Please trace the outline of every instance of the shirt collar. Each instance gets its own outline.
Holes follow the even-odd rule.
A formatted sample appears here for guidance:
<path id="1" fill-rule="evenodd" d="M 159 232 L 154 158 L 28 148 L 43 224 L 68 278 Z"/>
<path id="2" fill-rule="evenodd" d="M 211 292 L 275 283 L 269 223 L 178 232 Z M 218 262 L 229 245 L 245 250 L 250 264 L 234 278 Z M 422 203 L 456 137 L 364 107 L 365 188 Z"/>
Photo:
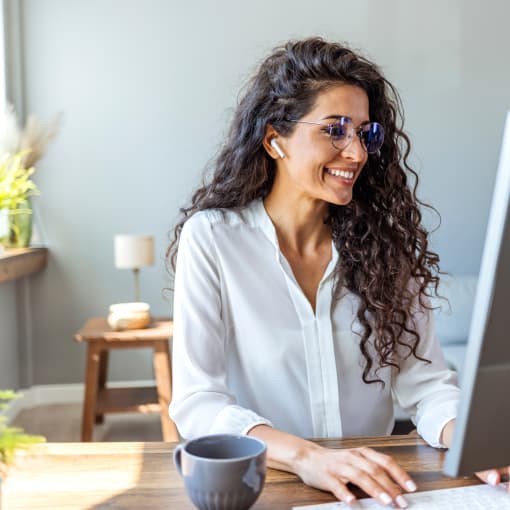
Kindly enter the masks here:
<path id="1" fill-rule="evenodd" d="M 262 199 L 257 199 L 250 205 L 251 215 L 251 219 L 253 222 L 253 226 L 260 228 L 264 234 L 274 246 L 279 251 L 279 245 L 275 228 L 266 210 Z"/>

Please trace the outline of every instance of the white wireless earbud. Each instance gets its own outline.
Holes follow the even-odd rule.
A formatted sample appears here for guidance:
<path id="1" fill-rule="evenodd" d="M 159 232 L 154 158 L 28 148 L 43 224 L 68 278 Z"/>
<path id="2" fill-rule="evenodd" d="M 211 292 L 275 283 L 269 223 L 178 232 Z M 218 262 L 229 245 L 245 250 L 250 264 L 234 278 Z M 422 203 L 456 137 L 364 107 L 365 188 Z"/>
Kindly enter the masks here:
<path id="1" fill-rule="evenodd" d="M 276 139 L 274 138 L 273 138 L 270 143 L 271 145 L 282 159 L 285 158 L 285 154 L 281 148 L 280 147 Z"/>

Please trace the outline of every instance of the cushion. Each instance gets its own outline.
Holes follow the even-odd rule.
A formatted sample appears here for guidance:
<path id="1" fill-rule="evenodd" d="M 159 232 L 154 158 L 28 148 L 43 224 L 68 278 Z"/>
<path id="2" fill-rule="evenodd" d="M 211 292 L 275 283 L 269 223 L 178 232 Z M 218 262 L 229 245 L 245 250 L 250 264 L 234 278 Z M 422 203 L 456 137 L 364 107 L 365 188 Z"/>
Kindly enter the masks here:
<path id="1" fill-rule="evenodd" d="M 436 327 L 436 333 L 439 340 L 443 345 L 462 343 L 466 343 L 468 338 L 478 278 L 477 275 L 469 274 L 465 275 L 448 275 L 441 277 L 438 294 L 448 299 L 449 303 L 443 299 L 436 297 L 431 298 L 432 305 L 439 308 L 434 311 Z"/>

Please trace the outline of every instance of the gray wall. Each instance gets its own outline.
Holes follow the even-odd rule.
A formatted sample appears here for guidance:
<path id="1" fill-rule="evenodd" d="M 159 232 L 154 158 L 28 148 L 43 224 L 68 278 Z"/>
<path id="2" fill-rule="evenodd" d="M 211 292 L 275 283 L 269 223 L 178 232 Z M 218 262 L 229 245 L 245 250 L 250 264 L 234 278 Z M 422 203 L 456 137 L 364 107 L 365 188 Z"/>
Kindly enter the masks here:
<path id="1" fill-rule="evenodd" d="M 421 177 L 420 196 L 441 211 L 443 223 L 431 239 L 445 269 L 459 274 L 478 271 L 505 112 L 510 107 L 507 44 L 503 39 L 510 14 L 510 4 L 504 1 L 454 0 L 388 0 L 381 2 L 262 0 L 253 3 L 230 0 L 186 2 L 163 0 L 24 0 L 21 19 L 24 51 L 25 109 L 47 119 L 60 110 L 66 114 L 62 132 L 37 170 L 37 180 L 43 193 L 36 203 L 51 255 L 48 269 L 31 284 L 34 384 L 78 382 L 83 378 L 84 348 L 72 342 L 73 333 L 87 317 L 105 313 L 109 303 L 131 299 L 132 279 L 128 272 L 114 269 L 112 239 L 115 233 L 152 233 L 157 237 L 158 265 L 141 270 L 142 296 L 158 314 L 171 314 L 171 294 L 165 301 L 161 289 L 168 284 L 163 261 L 168 234 L 179 206 L 190 194 L 225 131 L 238 89 L 256 62 L 276 44 L 290 38 L 313 35 L 348 41 L 379 63 L 400 91 L 406 110 L 406 124 L 413 143 L 413 162 Z M 113 379 L 143 379 L 150 376 L 149 353 L 123 353 L 113 359 Z M 426 214 L 426 223 L 433 226 L 435 218 Z"/>
<path id="2" fill-rule="evenodd" d="M 16 287 L 14 282 L 8 282 L 0 285 L 0 385 L 0 389 L 9 388 L 17 388 L 19 379 L 18 366 L 18 348 L 17 344 L 18 337 L 17 318 L 16 295 Z"/>

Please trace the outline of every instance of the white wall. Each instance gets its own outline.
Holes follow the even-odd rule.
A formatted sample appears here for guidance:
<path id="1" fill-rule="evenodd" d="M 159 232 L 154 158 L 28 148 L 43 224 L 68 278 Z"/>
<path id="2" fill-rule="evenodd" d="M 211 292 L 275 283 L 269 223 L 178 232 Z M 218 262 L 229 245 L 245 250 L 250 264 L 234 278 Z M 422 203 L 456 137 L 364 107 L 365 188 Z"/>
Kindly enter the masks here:
<path id="1" fill-rule="evenodd" d="M 168 233 L 179 208 L 191 192 L 222 137 L 239 88 L 257 61 L 278 43 L 290 38 L 317 35 L 349 42 L 377 61 L 401 91 L 414 150 L 413 160 L 422 178 L 419 195 L 436 206 L 443 218 L 442 226 L 432 239 L 446 270 L 462 273 L 478 271 L 505 112 L 510 106 L 506 34 L 510 5 L 503 0 L 430 0 L 388 0 L 381 2 L 266 0 L 243 2 L 232 0 L 181 2 L 165 0 L 23 0 L 22 5 L 26 110 L 47 119 L 60 110 L 66 114 L 62 132 L 37 170 L 37 180 L 43 193 L 37 202 L 51 254 L 49 266 L 32 285 L 34 383 L 42 384 L 82 381 L 84 366 L 83 347 L 72 342 L 73 333 L 87 317 L 105 313 L 109 303 L 131 299 L 132 275 L 113 267 L 112 237 L 115 233 L 146 232 L 157 235 L 158 265 L 141 271 L 142 295 L 157 314 L 171 313 L 171 296 L 165 301 L 161 289 L 167 284 L 163 262 Z M 113 359 L 113 378 L 146 379 L 150 366 L 149 355 L 124 352 Z"/>

